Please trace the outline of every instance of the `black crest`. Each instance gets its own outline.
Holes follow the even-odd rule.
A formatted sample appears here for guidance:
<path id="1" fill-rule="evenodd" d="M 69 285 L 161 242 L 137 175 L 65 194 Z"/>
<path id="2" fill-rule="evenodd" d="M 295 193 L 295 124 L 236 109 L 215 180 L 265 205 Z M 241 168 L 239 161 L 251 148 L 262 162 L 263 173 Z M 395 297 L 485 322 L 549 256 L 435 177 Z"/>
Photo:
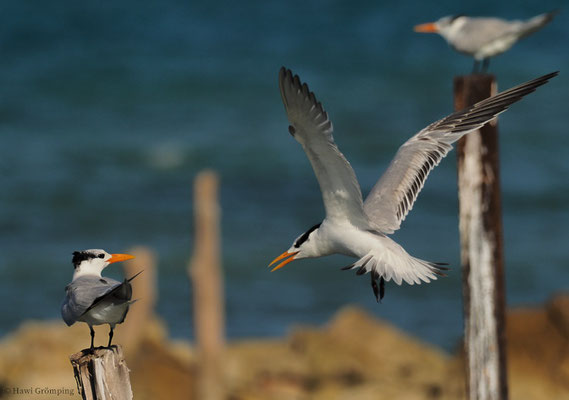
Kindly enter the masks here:
<path id="1" fill-rule="evenodd" d="M 74 251 L 73 254 L 72 262 L 74 266 L 75 270 L 84 260 L 86 260 L 97 257 L 97 255 L 89 252 L 83 251 Z"/>
<path id="2" fill-rule="evenodd" d="M 302 244 L 303 243 L 307 240 L 309 236 L 312 232 L 320 227 L 321 223 L 318 223 L 312 227 L 298 238 L 294 244 L 295 249 L 296 248 L 299 248 Z"/>

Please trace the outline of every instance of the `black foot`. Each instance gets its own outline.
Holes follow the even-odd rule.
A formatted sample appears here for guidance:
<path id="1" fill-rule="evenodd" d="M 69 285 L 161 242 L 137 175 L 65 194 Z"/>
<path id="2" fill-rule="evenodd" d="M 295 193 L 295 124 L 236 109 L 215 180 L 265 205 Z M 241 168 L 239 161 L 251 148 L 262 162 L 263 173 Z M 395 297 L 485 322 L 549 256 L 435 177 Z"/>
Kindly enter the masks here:
<path id="1" fill-rule="evenodd" d="M 476 74 L 478 73 L 479 61 L 475 60 L 474 63 L 473 67 L 472 74 Z"/>
<path id="2" fill-rule="evenodd" d="M 92 353 L 94 350 L 94 342 L 95 332 L 92 326 L 89 326 L 90 330 L 91 339 L 90 350 Z"/>
<path id="3" fill-rule="evenodd" d="M 486 73 L 488 69 L 490 61 L 490 59 L 489 58 L 485 58 L 482 63 L 482 73 Z"/>
<path id="4" fill-rule="evenodd" d="M 371 283 L 374 294 L 378 303 L 383 299 L 385 292 L 385 282 L 383 277 L 380 277 L 377 271 L 373 270 L 370 275 L 371 277 Z M 379 281 L 379 286 L 378 283 L 378 279 Z"/>

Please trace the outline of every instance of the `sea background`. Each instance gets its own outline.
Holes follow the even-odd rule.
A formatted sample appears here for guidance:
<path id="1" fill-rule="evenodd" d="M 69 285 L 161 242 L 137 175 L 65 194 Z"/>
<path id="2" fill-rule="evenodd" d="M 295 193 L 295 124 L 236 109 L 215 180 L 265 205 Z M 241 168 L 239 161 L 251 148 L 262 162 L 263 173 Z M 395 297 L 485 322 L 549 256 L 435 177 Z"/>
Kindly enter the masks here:
<path id="1" fill-rule="evenodd" d="M 356 305 L 431 343 L 450 351 L 457 347 L 462 333 L 461 275 L 458 234 L 455 153 L 451 153 L 430 176 L 414 208 L 394 238 L 416 257 L 452 264 L 448 277 L 427 285 L 399 287 L 388 282 L 384 302 L 376 305 L 368 279 L 339 269 L 351 261 L 343 255 L 296 262 L 271 274 L 266 264 L 289 247 L 295 238 L 324 217 L 320 192 L 303 150 L 291 137 L 277 85 L 278 69 L 285 64 L 309 84 L 334 121 L 336 142 L 354 167 L 365 196 L 387 166 L 399 146 L 422 127 L 452 112 L 452 76 L 471 72 L 472 60 L 452 51 L 440 36 L 413 33 L 412 26 L 449 14 L 490 15 L 508 18 L 525 18 L 566 5 L 563 1 L 395 2 L 367 1 L 206 2 L 133 0 L 112 2 L 24 1 L 5 3 L 0 18 L 0 304 L 0 335 L 5 335 L 27 319 L 57 320 L 65 286 L 72 276 L 71 253 L 75 250 L 98 248 L 121 253 L 138 244 L 154 248 L 159 258 L 159 298 L 157 309 L 174 338 L 192 338 L 191 291 L 185 270 L 192 246 L 192 180 L 202 168 L 215 169 L 221 176 L 222 225 L 228 335 L 231 339 L 283 336 L 296 324 L 322 325 L 345 305 Z M 569 287 L 569 12 L 563 9 L 551 24 L 491 61 L 490 71 L 496 75 L 501 90 L 555 70 L 562 70 L 559 76 L 500 116 L 500 129 L 507 296 L 509 306 L 534 305 Z M 106 273 L 120 279 L 120 268 L 107 268 Z"/>

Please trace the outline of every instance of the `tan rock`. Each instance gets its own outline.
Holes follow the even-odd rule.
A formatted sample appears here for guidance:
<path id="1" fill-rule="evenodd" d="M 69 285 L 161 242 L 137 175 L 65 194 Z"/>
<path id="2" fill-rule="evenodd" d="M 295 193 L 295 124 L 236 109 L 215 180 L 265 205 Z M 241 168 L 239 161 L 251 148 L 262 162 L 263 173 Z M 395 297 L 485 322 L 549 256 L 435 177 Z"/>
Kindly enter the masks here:
<path id="1" fill-rule="evenodd" d="M 347 308 L 339 312 L 324 328 L 297 327 L 284 339 L 238 341 L 230 344 L 223 358 L 228 395 L 232 400 L 291 399 L 339 400 L 424 399 L 456 400 L 465 398 L 464 381 L 464 363 L 461 355 L 450 357 L 433 346 L 420 342 L 390 325 L 354 308 Z M 508 314 L 507 326 L 510 396 L 512 400 L 569 399 L 569 319 L 568 314 L 569 296 L 557 296 L 543 308 L 516 309 Z M 83 323 L 69 328 L 62 323 L 46 322 L 29 322 L 0 342 L 0 381 L 7 399 L 50 398 L 44 394 L 21 395 L 8 393 L 10 388 L 64 388 L 76 390 L 68 356 L 89 345 L 89 330 Z M 196 360 L 194 349 L 185 341 L 170 341 L 163 323 L 151 316 L 138 335 L 134 351 L 125 354 L 136 399 L 195 398 Z M 107 327 L 97 328 L 97 344 L 106 343 Z"/>

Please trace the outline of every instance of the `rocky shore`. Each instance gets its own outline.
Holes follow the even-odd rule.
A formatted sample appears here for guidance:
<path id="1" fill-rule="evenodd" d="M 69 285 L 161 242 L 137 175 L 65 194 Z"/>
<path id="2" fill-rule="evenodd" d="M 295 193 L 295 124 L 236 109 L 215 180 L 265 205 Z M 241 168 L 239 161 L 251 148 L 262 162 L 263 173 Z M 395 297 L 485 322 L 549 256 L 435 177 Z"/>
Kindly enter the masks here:
<path id="1" fill-rule="evenodd" d="M 464 399 L 463 354 L 449 355 L 404 333 L 390 325 L 354 308 L 345 308 L 323 327 L 296 327 L 286 338 L 267 340 L 249 340 L 230 343 L 224 356 L 225 386 L 229 400 L 279 399 Z M 514 400 L 569 399 L 569 296 L 560 294 L 541 307 L 510 310 L 507 321 L 509 397 Z M 68 357 L 85 346 L 88 340 L 87 328 L 83 326 L 66 327 L 61 322 L 27 322 L 0 342 L 0 399 L 52 399 L 79 398 Z M 131 373 L 131 381 L 136 399 L 193 399 L 197 366 L 195 353 L 190 343 L 170 340 L 163 324 L 152 316 L 134 336 L 133 329 L 117 330 L 117 342 L 122 344 Z M 100 341 L 106 340 L 106 328 L 96 331 Z"/>

